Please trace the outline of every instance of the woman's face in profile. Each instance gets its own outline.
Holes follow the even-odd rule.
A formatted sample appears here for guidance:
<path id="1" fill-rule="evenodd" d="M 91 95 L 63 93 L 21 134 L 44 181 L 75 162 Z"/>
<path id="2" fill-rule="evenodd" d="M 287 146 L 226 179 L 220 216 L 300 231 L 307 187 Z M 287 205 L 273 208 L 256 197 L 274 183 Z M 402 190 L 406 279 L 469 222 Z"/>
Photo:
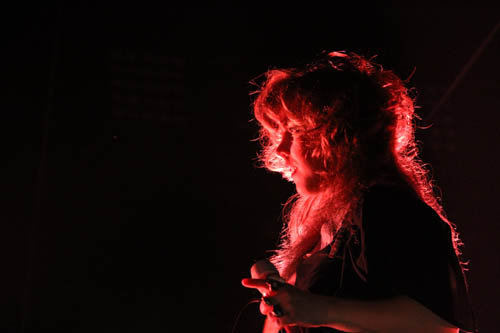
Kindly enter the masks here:
<path id="1" fill-rule="evenodd" d="M 321 176 L 315 171 L 314 163 L 307 159 L 306 146 L 303 135 L 301 135 L 298 131 L 288 130 L 284 130 L 281 137 L 281 141 L 277 149 L 277 154 L 285 160 L 288 166 L 292 168 L 292 172 L 291 176 L 296 186 L 297 192 L 302 195 L 308 195 L 318 193 L 320 190 Z"/>

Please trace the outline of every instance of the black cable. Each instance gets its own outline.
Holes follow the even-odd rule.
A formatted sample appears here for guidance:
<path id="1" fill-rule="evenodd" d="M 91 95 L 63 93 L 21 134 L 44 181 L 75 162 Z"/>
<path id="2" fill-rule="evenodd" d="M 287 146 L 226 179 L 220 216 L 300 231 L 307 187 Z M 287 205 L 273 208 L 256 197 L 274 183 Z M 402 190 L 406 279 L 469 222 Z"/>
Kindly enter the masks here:
<path id="1" fill-rule="evenodd" d="M 235 333 L 235 332 L 237 325 L 238 322 L 244 310 L 251 304 L 256 303 L 260 303 L 261 299 L 259 298 L 257 299 L 253 299 L 251 300 L 242 307 L 238 313 L 234 321 L 231 333 Z"/>

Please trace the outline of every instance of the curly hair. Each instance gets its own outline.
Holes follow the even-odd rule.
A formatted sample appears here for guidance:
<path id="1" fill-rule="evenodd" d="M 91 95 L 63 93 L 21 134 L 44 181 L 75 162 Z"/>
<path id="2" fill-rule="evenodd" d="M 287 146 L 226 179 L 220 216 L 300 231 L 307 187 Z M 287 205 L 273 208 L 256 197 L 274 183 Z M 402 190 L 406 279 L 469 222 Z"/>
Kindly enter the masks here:
<path id="1" fill-rule="evenodd" d="M 411 91 L 397 75 L 378 64 L 355 53 L 335 52 L 324 52 L 312 62 L 299 68 L 271 69 L 266 73 L 264 83 L 260 85 L 253 103 L 254 116 L 260 125 L 259 137 L 262 149 L 258 156 L 264 167 L 271 171 L 278 172 L 291 181 L 291 169 L 277 151 L 284 128 L 300 135 L 308 158 L 314 158 L 320 162 L 321 168 L 315 171 L 321 175 L 322 191 L 313 195 L 296 194 L 289 199 L 283 211 L 284 226 L 278 248 L 270 259 L 278 268 L 284 277 L 288 277 L 294 272 L 302 257 L 314 250 L 323 236 L 332 237 L 341 226 L 352 222 L 354 213 L 359 207 L 364 191 L 374 184 L 399 180 L 410 186 L 420 198 L 437 212 L 440 217 L 452 227 L 455 250 L 459 254 L 459 238 L 454 226 L 447 219 L 425 164 L 419 159 L 417 144 L 415 140 L 415 109 Z"/>

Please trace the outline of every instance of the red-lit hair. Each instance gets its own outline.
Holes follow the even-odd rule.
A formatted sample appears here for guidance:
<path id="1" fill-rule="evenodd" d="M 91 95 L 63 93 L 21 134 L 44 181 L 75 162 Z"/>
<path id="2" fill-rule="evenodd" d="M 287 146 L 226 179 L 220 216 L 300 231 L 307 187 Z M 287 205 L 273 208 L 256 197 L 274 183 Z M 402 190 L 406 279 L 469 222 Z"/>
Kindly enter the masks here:
<path id="1" fill-rule="evenodd" d="M 305 143 L 306 157 L 320 162 L 321 168 L 317 171 L 322 177 L 322 191 L 313 195 L 293 195 L 285 206 L 283 219 L 285 223 L 278 248 L 270 259 L 278 268 L 284 277 L 289 277 L 295 270 L 303 256 L 315 250 L 320 242 L 322 235 L 332 237 L 341 225 L 350 223 L 360 204 L 364 190 L 377 183 L 401 181 L 410 186 L 420 198 L 437 212 L 452 228 L 455 249 L 459 255 L 459 239 L 454 227 L 447 219 L 424 164 L 420 161 L 414 135 L 415 121 L 414 102 L 403 81 L 391 71 L 355 53 L 333 52 L 323 54 L 311 63 L 301 68 L 273 69 L 267 72 L 254 101 L 254 115 L 260 126 L 260 140 L 262 147 L 259 158 L 267 169 L 281 173 L 286 179 L 291 180 L 291 169 L 277 152 L 284 129 L 299 133 Z"/>

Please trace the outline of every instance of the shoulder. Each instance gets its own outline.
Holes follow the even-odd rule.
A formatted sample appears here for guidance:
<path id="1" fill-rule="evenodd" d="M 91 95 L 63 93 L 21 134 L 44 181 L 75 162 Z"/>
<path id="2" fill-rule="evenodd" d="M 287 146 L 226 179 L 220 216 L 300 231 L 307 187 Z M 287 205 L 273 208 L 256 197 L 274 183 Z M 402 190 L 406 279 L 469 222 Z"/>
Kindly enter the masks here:
<path id="1" fill-rule="evenodd" d="M 367 190 L 364 195 L 362 212 L 363 216 L 363 227 L 369 232 L 378 236 L 387 235 L 397 235 L 406 234 L 404 241 L 409 241 L 412 237 L 416 240 L 420 239 L 424 237 L 429 240 L 434 237 L 444 237 L 448 238 L 450 235 L 450 227 L 436 212 L 436 211 L 420 199 L 413 189 L 408 186 L 390 185 L 376 185 Z"/>
<path id="2" fill-rule="evenodd" d="M 367 189 L 364 195 L 364 204 L 367 205 L 376 206 L 381 205 L 386 206 L 400 204 L 417 204 L 420 200 L 414 190 L 407 186 L 384 184 L 377 184 Z"/>
<path id="3" fill-rule="evenodd" d="M 363 198 L 363 215 L 373 218 L 383 218 L 386 220 L 392 217 L 396 218 L 404 214 L 426 211 L 426 206 L 412 189 L 408 187 L 392 185 L 379 184 L 373 186 L 366 191 Z"/>
<path id="4" fill-rule="evenodd" d="M 363 207 L 363 226 L 365 230 L 365 248 L 368 266 L 368 281 L 382 296 L 393 295 L 406 295 L 422 304 L 439 316 L 455 326 L 468 329 L 474 326 L 465 277 L 453 244 L 452 227 L 414 193 L 409 189 L 395 186 L 377 185 L 365 193 Z"/>

